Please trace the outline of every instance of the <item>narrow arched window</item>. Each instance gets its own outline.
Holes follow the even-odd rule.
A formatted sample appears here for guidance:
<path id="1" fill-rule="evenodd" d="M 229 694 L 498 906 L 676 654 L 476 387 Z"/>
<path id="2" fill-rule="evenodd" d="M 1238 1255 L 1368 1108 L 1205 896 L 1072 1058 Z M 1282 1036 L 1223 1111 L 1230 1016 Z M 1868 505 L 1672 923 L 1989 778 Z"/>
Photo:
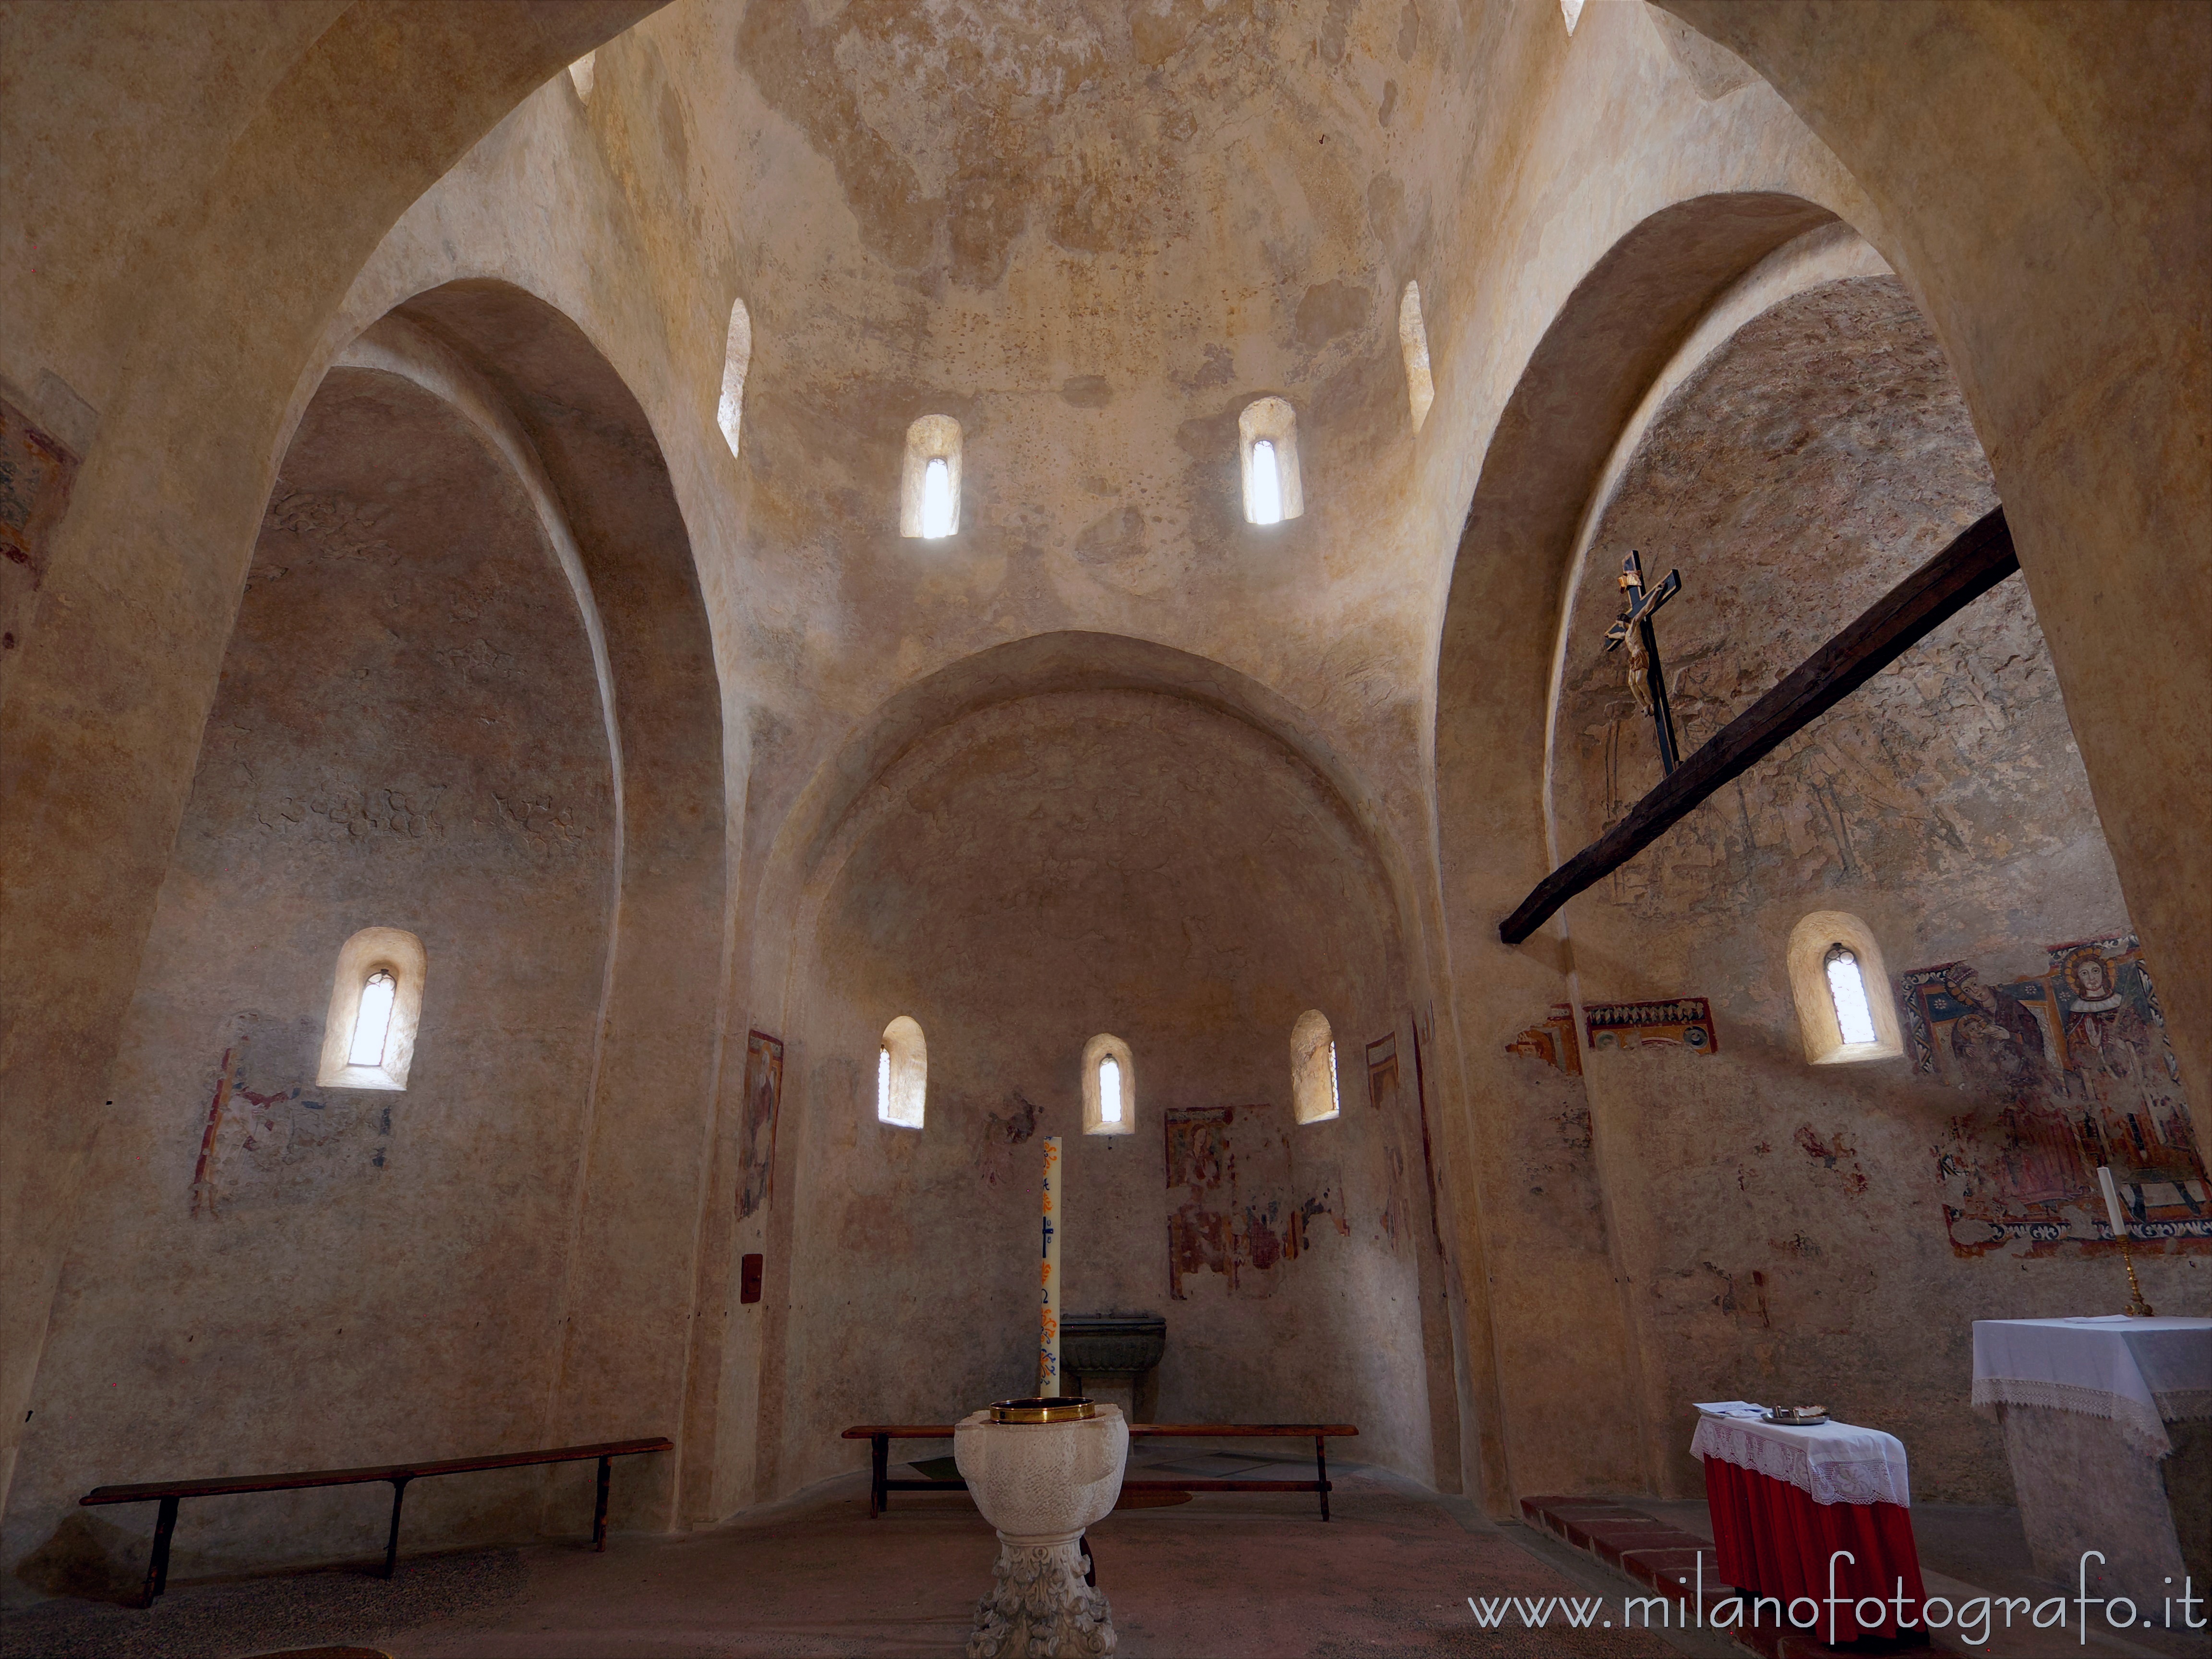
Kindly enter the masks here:
<path id="1" fill-rule="evenodd" d="M 1249 519 L 1257 526 L 1279 523 L 1283 518 L 1279 461 L 1273 440 L 1256 439 L 1251 448 Z"/>
<path id="2" fill-rule="evenodd" d="M 948 416 L 931 415 L 916 419 L 908 429 L 901 500 L 901 532 L 907 538 L 940 539 L 955 535 L 959 529 L 962 481 L 962 430 L 957 421 Z"/>
<path id="3" fill-rule="evenodd" d="M 1399 323 L 1399 332 L 1407 378 L 1410 412 L 1414 430 L 1418 434 L 1434 400 L 1434 387 L 1418 282 L 1408 281 L 1402 294 Z"/>
<path id="4" fill-rule="evenodd" d="M 726 338 L 726 355 L 718 410 L 718 423 L 733 459 L 739 453 L 743 398 L 745 380 L 749 371 L 752 339 L 749 313 L 741 297 L 733 302 Z"/>
<path id="5" fill-rule="evenodd" d="M 382 1064 L 391 1023 L 397 987 L 396 978 L 389 969 L 380 969 L 369 975 L 362 992 L 348 1057 L 349 1065 L 375 1067 Z"/>
<path id="6" fill-rule="evenodd" d="M 1285 399 L 1272 397 L 1256 399 L 1239 414 L 1240 457 L 1245 518 L 1255 526 L 1273 525 L 1303 515 L 1303 487 L 1297 440 L 1295 411 Z"/>
<path id="7" fill-rule="evenodd" d="M 1844 1044 L 1870 1044 L 1877 1041 L 1871 1011 L 1857 957 L 1848 947 L 1839 942 L 1832 945 L 1825 956 L 1825 976 Z"/>
<path id="8" fill-rule="evenodd" d="M 341 947 L 334 974 L 317 1083 L 321 1086 L 399 1091 L 406 1087 L 417 1040 L 427 967 L 424 948 L 417 937 L 398 928 L 374 927 L 354 933 Z"/>
<path id="9" fill-rule="evenodd" d="M 1866 923 L 1848 913 L 1823 911 L 1806 915 L 1792 930 L 1787 947 L 1787 965 L 1807 1059 L 1813 1064 L 1848 1063 L 1896 1057 L 1904 1053 L 1899 1022 L 1878 945 Z"/>
<path id="10" fill-rule="evenodd" d="M 1127 1043 L 1109 1034 L 1099 1034 L 1086 1044 L 1083 1059 L 1083 1125 L 1085 1133 L 1112 1135 L 1134 1133 L 1136 1108 L 1133 1060 Z"/>
<path id="11" fill-rule="evenodd" d="M 1293 1024 L 1291 1044 L 1293 1117 L 1296 1123 L 1304 1124 L 1334 1120 L 1341 1114 L 1335 1049 L 1330 1023 L 1318 1010 L 1309 1010 Z"/>
<path id="12" fill-rule="evenodd" d="M 956 520 L 949 460 L 941 457 L 929 459 L 925 470 L 922 511 L 922 538 L 939 538 L 951 535 Z"/>
<path id="13" fill-rule="evenodd" d="M 892 1019 L 884 1030 L 878 1051 L 877 1115 L 879 1121 L 894 1127 L 917 1129 L 924 1127 L 927 1087 L 927 1049 L 921 1025 L 910 1017 L 902 1015 Z"/>

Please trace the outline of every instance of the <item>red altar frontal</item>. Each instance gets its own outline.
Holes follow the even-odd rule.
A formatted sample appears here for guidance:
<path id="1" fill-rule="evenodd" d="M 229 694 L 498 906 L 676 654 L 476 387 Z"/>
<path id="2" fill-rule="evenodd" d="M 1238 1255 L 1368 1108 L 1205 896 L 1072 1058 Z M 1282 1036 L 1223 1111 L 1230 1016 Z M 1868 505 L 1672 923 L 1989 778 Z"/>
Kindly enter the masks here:
<path id="1" fill-rule="evenodd" d="M 1719 1577 L 1753 1596 L 1779 1601 L 1780 1612 L 1768 1608 L 1759 1622 L 1788 1624 L 1829 1643 L 1917 1633 L 1924 1593 L 1910 1513 L 1909 1475 L 1903 1443 L 1885 1432 L 1836 1423 L 1794 1427 L 1765 1422 L 1744 1401 L 1699 1407 L 1700 1422 L 1691 1449 L 1704 1462 Z"/>

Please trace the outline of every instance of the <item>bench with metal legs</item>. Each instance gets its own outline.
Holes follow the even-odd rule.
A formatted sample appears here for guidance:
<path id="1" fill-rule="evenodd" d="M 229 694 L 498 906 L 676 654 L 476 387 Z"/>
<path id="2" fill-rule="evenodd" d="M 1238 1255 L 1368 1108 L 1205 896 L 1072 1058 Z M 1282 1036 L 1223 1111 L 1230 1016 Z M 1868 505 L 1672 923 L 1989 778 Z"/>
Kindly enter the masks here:
<path id="1" fill-rule="evenodd" d="M 87 1506 L 159 1500 L 153 1545 L 139 1607 L 149 1607 L 165 1589 L 169 1553 L 180 1501 L 184 1498 L 380 1482 L 392 1485 L 392 1503 L 382 1576 L 391 1579 L 396 1569 L 403 1501 L 408 1484 L 416 1479 L 476 1471 L 592 1460 L 598 1462 L 592 1531 L 593 1548 L 604 1551 L 613 1458 L 672 1449 L 672 1443 L 665 1437 L 389 1466 L 99 1486 L 79 1500 Z"/>

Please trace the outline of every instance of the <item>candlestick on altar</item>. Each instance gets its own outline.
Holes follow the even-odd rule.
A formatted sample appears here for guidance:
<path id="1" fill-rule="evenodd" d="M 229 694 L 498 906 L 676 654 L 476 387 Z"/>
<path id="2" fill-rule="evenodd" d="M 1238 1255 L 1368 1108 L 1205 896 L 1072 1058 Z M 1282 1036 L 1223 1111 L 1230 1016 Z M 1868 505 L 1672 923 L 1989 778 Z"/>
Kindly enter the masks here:
<path id="1" fill-rule="evenodd" d="M 2120 1243 L 2131 1294 L 2130 1303 L 2125 1311 L 2130 1316 L 2154 1317 L 2153 1310 L 2142 1296 L 2129 1248 L 2129 1232 L 2116 1184 L 2109 1166 L 2100 1165 L 2098 1173 L 2111 1226 Z"/>
<path id="2" fill-rule="evenodd" d="M 1038 1358 L 1038 1395 L 1047 1399 L 1063 1395 L 1060 1359 L 1060 1281 L 1059 1193 L 1062 1144 L 1060 1137 L 1045 1138 L 1042 1213 L 1041 1299 L 1041 1342 Z"/>

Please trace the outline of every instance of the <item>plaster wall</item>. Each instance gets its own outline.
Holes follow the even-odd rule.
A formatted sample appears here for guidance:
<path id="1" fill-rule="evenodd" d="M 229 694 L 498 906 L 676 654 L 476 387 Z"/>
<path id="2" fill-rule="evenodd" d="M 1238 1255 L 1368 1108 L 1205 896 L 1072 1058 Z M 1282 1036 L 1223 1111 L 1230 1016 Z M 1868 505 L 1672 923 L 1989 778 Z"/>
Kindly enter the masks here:
<path id="1" fill-rule="evenodd" d="M 459 410 L 397 374 L 344 368 L 331 374 L 300 428 L 269 507 L 100 1131 L 97 1204 L 71 1249 L 26 1435 L 34 1473 L 18 1486 L 5 1546 L 21 1579 L 45 1590 L 115 1591 L 144 1560 L 141 1512 L 70 1508 L 90 1485 L 207 1473 L 355 1465 L 544 1442 L 561 1371 L 563 1304 L 601 1014 L 618 849 L 614 775 L 591 638 L 539 514 L 501 455 Z M 400 927 L 421 938 L 428 958 L 415 1060 L 404 1092 L 319 1086 L 315 1077 L 339 945 L 365 926 Z M 361 1487 L 208 1500 L 183 1509 L 173 1546 L 177 1573 L 371 1554 L 381 1545 L 388 1492 Z M 524 1471 L 424 1484 L 410 1495 L 410 1535 L 464 1540 L 535 1534 L 546 1477 Z"/>

